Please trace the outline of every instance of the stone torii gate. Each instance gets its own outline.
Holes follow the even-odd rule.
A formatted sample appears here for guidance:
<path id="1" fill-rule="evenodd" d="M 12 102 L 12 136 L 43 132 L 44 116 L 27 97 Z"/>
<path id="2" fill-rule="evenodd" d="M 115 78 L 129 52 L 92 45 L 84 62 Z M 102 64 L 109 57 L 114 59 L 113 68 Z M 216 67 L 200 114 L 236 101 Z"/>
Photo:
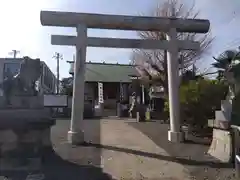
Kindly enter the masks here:
<path id="1" fill-rule="evenodd" d="M 76 28 L 77 32 L 77 36 L 70 36 L 52 35 L 51 39 L 52 45 L 61 45 L 76 46 L 76 59 L 74 67 L 74 83 L 73 90 L 72 113 L 70 130 L 68 133 L 68 139 L 71 144 L 78 144 L 84 142 L 84 135 L 82 127 L 84 104 L 84 94 L 85 72 L 86 51 L 87 46 L 96 47 L 128 48 L 157 49 L 168 50 L 168 78 L 169 94 L 170 116 L 170 129 L 168 133 L 168 140 L 174 142 L 179 142 L 183 141 L 183 134 L 180 127 L 179 93 L 179 74 L 178 53 L 180 49 L 189 50 L 198 50 L 200 46 L 200 42 L 188 41 L 181 41 L 177 39 L 177 32 L 200 33 L 207 33 L 209 30 L 210 24 L 209 20 L 190 19 L 167 18 L 155 17 L 144 17 L 130 16 L 114 15 L 92 14 L 67 12 L 41 11 L 40 17 L 42 26 L 48 26 L 69 27 Z M 168 33 L 167 40 L 151 40 L 129 39 L 100 38 L 94 37 L 87 37 L 87 28 L 111 29 L 128 30 L 151 31 L 160 31 Z"/>

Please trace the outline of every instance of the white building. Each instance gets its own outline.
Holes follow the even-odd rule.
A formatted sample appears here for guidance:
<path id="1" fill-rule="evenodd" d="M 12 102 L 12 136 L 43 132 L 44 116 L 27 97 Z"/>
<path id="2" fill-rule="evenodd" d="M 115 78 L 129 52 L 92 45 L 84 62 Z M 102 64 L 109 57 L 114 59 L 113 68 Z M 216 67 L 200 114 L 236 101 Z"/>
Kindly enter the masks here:
<path id="1" fill-rule="evenodd" d="M 40 92 L 44 94 L 55 94 L 56 92 L 56 84 L 57 80 L 54 74 L 46 64 L 44 61 L 41 61 L 41 75 L 37 83 L 37 87 L 38 87 Z M 20 67 L 21 61 L 22 63 L 23 58 L 0 58 L 0 83 L 3 82 L 4 78 L 6 77 L 8 73 L 10 73 L 14 75 L 17 74 Z M 2 91 L 0 88 L 0 94 L 2 97 Z"/>

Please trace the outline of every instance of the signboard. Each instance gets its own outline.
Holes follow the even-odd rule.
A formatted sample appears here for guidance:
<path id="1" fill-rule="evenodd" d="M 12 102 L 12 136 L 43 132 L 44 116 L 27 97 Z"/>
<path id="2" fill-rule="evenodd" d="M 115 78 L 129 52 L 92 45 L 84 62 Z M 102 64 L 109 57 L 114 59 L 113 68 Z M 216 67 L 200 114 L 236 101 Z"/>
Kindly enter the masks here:
<path id="1" fill-rule="evenodd" d="M 67 107 L 68 105 L 68 96 L 66 95 L 54 95 L 50 94 L 52 95 L 44 95 L 44 106 L 47 107 Z"/>
<path id="2" fill-rule="evenodd" d="M 99 103 L 104 103 L 103 92 L 103 83 L 98 83 L 98 93 Z"/>

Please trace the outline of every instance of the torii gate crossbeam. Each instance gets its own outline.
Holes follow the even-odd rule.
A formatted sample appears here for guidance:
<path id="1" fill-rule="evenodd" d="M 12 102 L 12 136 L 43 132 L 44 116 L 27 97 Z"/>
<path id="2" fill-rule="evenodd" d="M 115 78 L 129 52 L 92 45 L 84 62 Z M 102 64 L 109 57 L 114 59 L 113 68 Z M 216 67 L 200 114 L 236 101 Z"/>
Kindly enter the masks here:
<path id="1" fill-rule="evenodd" d="M 43 11 L 41 10 L 40 18 L 43 26 L 48 26 L 71 27 L 77 27 L 78 24 L 85 24 L 89 28 L 109 29 L 128 30 L 151 31 L 161 31 L 168 32 L 170 28 L 176 28 L 177 32 L 202 33 L 207 33 L 211 24 L 208 20 L 196 19 L 186 19 L 174 18 L 158 17 L 136 16 L 111 15 L 101 14 L 78 13 L 70 12 Z"/>
<path id="2" fill-rule="evenodd" d="M 91 47 L 95 47 L 116 48 L 121 48 L 142 49 L 160 49 L 167 50 L 170 48 L 170 44 L 168 40 L 150 40 L 132 39 L 112 38 L 87 37 L 87 46 Z M 77 46 L 77 40 L 78 40 L 76 36 L 51 35 L 51 44 L 54 45 Z M 184 41 L 178 40 L 177 43 L 177 47 L 181 50 L 198 50 L 200 47 L 200 43 L 195 41 Z"/>

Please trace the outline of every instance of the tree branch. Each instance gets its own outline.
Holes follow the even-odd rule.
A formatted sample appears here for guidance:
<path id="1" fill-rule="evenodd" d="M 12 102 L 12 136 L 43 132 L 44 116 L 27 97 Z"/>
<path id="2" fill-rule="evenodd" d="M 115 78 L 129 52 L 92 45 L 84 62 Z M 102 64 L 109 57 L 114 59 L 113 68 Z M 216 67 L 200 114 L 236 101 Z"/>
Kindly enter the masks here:
<path id="1" fill-rule="evenodd" d="M 168 77 L 167 68 L 167 51 L 161 50 L 134 50 L 133 53 L 132 60 L 133 64 L 136 64 L 149 72 L 153 76 L 151 73 L 153 71 L 157 71 L 159 76 L 162 81 L 164 88 L 167 89 L 167 75 Z M 182 69 L 185 70 L 194 65 L 196 66 L 197 62 L 200 61 L 210 48 L 214 38 L 211 38 L 210 32 L 204 35 L 200 35 L 195 33 L 178 33 L 176 37 L 180 40 L 200 41 L 200 49 L 197 51 L 186 50 L 179 53 L 179 62 L 182 63 L 179 69 L 181 71 Z M 195 10 L 195 2 L 191 7 L 187 7 L 184 3 L 179 2 L 179 0 L 165 0 L 165 2 L 157 6 L 155 10 L 150 13 L 152 16 L 161 17 L 167 17 L 184 18 L 182 19 L 190 18 L 194 19 L 197 18 L 200 12 Z M 138 32 L 139 38 L 143 39 L 166 40 L 166 33 L 162 32 L 151 32 L 146 31 L 142 32 Z"/>

